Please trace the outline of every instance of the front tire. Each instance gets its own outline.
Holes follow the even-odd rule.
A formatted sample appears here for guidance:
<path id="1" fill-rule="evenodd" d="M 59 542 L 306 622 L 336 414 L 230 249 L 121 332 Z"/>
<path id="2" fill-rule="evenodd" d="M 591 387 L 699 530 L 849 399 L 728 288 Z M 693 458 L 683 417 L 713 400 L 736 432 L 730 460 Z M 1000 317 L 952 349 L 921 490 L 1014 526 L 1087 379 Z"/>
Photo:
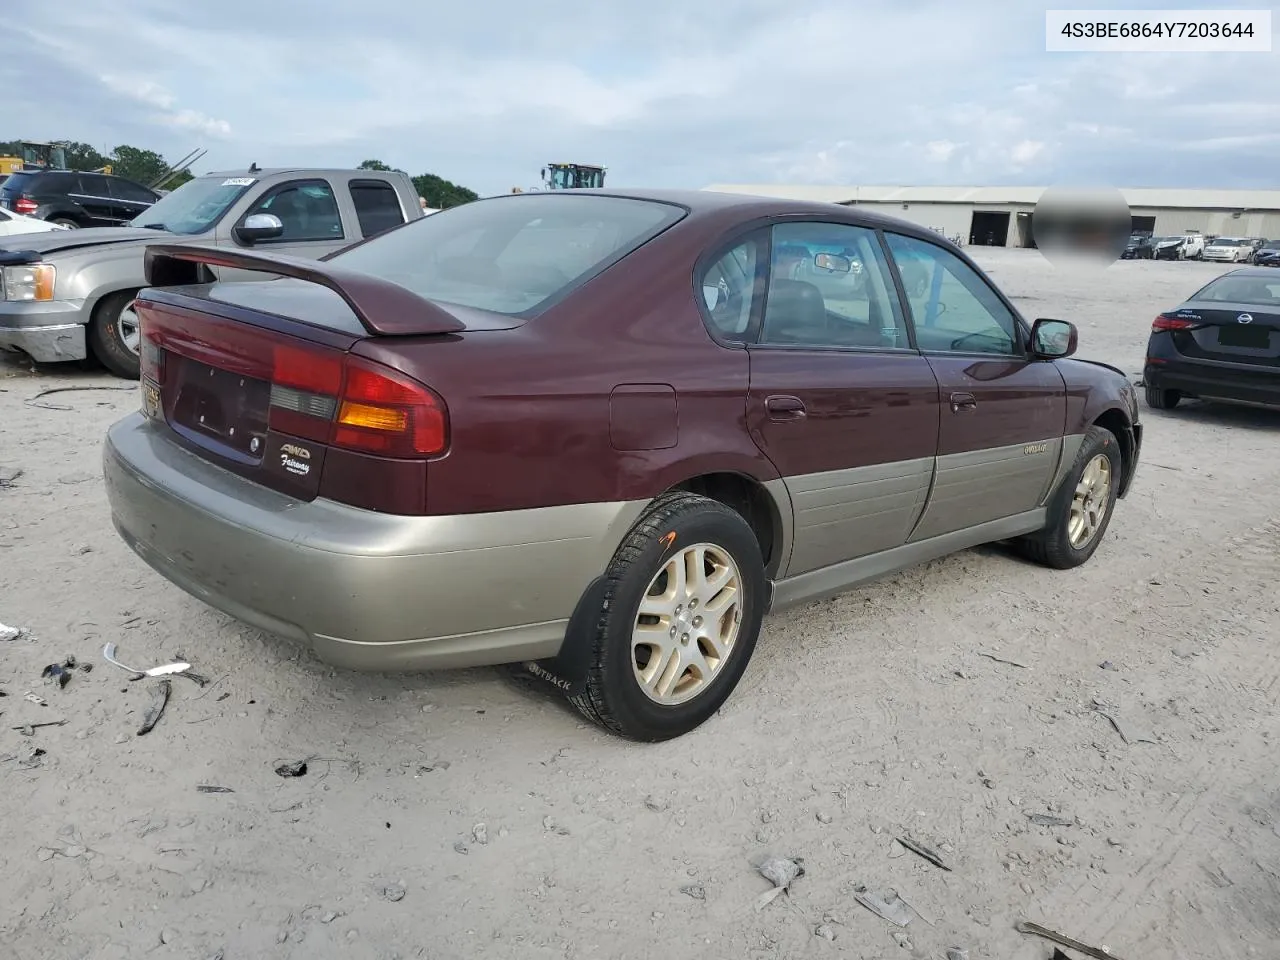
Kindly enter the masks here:
<path id="1" fill-rule="evenodd" d="M 1070 470 L 1048 507 L 1048 523 L 1044 529 L 1019 541 L 1023 553 L 1035 562 L 1056 569 L 1069 569 L 1082 565 L 1093 555 L 1107 530 L 1116 502 L 1122 475 L 1123 464 L 1116 438 L 1109 430 L 1095 425 L 1089 429 Z"/>
<path id="2" fill-rule="evenodd" d="M 75 220 L 65 217 L 50 217 L 47 222 L 65 227 L 69 229 L 79 229 L 82 225 Z"/>
<path id="3" fill-rule="evenodd" d="M 140 336 L 137 317 L 131 305 L 138 291 L 118 291 L 103 297 L 95 307 L 89 324 L 88 335 L 89 344 L 95 356 L 111 372 L 119 378 L 137 380 L 140 376 L 140 358 L 139 354 Z"/>
<path id="4" fill-rule="evenodd" d="M 715 500 L 689 493 L 676 491 L 657 500 L 619 546 L 605 574 L 606 587 L 599 613 L 585 692 L 571 701 L 587 718 L 628 739 L 652 743 L 678 737 L 698 727 L 719 709 L 739 682 L 755 647 L 763 618 L 767 584 L 759 542 L 740 514 Z"/>

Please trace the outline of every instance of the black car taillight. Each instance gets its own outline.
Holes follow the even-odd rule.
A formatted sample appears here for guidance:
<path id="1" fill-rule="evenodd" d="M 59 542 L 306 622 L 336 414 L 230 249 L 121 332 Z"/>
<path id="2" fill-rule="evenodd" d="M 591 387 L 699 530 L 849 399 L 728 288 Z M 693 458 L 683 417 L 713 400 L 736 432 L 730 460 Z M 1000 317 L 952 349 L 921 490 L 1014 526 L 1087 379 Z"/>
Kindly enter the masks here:
<path id="1" fill-rule="evenodd" d="M 1154 320 L 1152 324 L 1152 332 L 1181 330 L 1188 329 L 1196 325 L 1196 322 L 1188 319 L 1164 314 L 1160 314 Z"/>

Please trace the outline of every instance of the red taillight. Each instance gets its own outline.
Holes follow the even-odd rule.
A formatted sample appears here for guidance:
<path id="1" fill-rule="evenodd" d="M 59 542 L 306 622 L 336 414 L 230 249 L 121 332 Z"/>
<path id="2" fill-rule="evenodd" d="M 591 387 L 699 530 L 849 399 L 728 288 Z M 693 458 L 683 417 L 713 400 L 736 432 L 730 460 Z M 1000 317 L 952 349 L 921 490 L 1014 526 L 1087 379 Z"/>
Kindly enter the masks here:
<path id="1" fill-rule="evenodd" d="M 443 454 L 448 442 L 448 417 L 444 402 L 432 389 L 384 365 L 358 357 L 327 354 L 299 347 L 279 346 L 274 349 L 270 423 L 273 428 L 341 448 L 388 457 L 418 459 Z"/>
<path id="2" fill-rule="evenodd" d="M 14 211 L 19 214 L 24 215 L 34 215 L 38 209 L 38 204 L 34 201 L 25 197 L 21 197 L 14 202 Z"/>
<path id="3" fill-rule="evenodd" d="M 348 356 L 344 384 L 331 443 L 337 446 L 386 456 L 411 458 L 438 455 L 445 450 L 447 443 L 447 413 L 442 399 L 427 387 L 380 364 Z"/>
<path id="4" fill-rule="evenodd" d="M 163 350 L 152 336 L 145 314 L 139 314 L 137 310 L 137 301 L 130 305 L 138 318 L 139 325 L 140 353 L 140 370 L 143 378 L 153 381 L 155 385 L 160 386 L 164 384 L 165 360 Z"/>
<path id="5" fill-rule="evenodd" d="M 342 377 L 342 364 L 340 356 L 321 354 L 309 350 L 287 346 L 276 346 L 273 351 L 272 383 L 281 387 L 288 387 L 303 391 L 330 396 L 336 396 L 341 389 Z"/>
<path id="6" fill-rule="evenodd" d="M 1196 321 L 1191 320 L 1179 317 L 1162 314 L 1156 317 L 1152 324 L 1152 332 L 1181 330 L 1190 328 L 1196 325 Z"/>

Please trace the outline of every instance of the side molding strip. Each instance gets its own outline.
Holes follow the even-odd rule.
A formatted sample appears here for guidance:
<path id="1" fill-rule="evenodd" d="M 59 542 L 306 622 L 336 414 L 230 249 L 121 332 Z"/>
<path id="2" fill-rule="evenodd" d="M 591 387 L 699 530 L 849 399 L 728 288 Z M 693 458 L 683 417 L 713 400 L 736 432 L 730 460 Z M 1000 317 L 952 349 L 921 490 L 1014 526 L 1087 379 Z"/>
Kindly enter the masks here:
<path id="1" fill-rule="evenodd" d="M 1047 521 L 1047 510 L 1042 507 L 1012 517 L 1004 518 L 921 541 L 910 543 L 874 554 L 830 566 L 776 582 L 773 586 L 769 613 L 804 603 L 828 598 L 888 574 L 976 546 L 1028 534 L 1043 528 Z"/>

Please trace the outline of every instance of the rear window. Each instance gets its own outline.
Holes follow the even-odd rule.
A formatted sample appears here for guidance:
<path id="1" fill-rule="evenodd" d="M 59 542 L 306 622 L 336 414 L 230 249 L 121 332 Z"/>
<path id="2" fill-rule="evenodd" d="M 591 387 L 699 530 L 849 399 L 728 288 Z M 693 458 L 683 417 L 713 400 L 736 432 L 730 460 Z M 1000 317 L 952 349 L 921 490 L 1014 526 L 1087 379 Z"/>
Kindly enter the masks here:
<path id="1" fill-rule="evenodd" d="M 7 193 L 19 194 L 30 191 L 34 185 L 37 174 L 28 172 L 16 172 L 9 175 L 1 185 L 0 189 Z"/>
<path id="2" fill-rule="evenodd" d="M 1280 308 L 1280 277 L 1274 280 L 1268 277 L 1255 277 L 1228 274 L 1209 283 L 1192 298 L 1197 301 L 1236 303 Z"/>
<path id="3" fill-rule="evenodd" d="M 331 258 L 341 266 L 388 279 L 424 297 L 446 303 L 512 315 L 529 314 L 581 284 L 685 216 L 682 208 L 670 204 L 617 197 L 533 194 L 481 200 L 436 213 Z"/>

